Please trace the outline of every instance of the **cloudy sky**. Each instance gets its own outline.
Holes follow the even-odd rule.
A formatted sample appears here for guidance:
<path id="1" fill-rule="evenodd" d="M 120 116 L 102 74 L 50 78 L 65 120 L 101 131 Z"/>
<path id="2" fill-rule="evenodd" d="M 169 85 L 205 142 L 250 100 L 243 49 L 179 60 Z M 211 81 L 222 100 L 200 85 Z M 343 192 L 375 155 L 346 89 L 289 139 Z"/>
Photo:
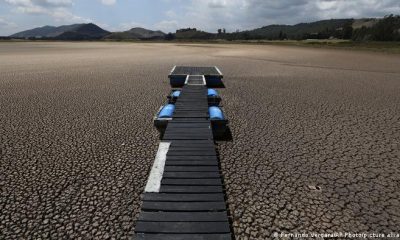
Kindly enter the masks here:
<path id="1" fill-rule="evenodd" d="M 342 18 L 379 17 L 392 13 L 400 15 L 400 0 L 0 0 L 0 35 L 8 35 L 22 30 L 45 25 L 59 25 L 86 22 L 92 22 L 110 31 L 126 30 L 138 26 L 168 32 L 184 27 L 195 27 L 208 31 L 214 32 L 219 28 L 225 28 L 229 31 L 248 29 L 259 27 L 271 24 L 292 24 L 302 22 L 308 22 L 321 19 Z"/>

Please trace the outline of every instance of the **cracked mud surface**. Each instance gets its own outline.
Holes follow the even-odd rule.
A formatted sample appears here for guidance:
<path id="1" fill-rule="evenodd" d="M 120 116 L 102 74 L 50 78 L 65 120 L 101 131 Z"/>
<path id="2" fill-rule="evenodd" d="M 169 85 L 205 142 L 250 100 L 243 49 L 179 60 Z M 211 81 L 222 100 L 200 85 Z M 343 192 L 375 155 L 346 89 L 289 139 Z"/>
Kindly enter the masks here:
<path id="1" fill-rule="evenodd" d="M 228 202 L 233 221 L 233 229 L 237 239 L 269 239 L 274 232 L 319 232 L 370 232 L 381 233 L 400 232 L 400 81 L 400 56 L 350 51 L 269 46 L 100 43 L 0 43 L 0 239 L 35 239 L 74 238 L 123 239 L 132 236 L 143 189 L 158 146 L 158 133 L 152 126 L 152 116 L 163 103 L 170 88 L 167 82 L 167 75 L 174 64 L 217 65 L 224 72 L 226 89 L 221 91 L 225 113 L 230 121 L 233 141 L 218 143 Z"/>

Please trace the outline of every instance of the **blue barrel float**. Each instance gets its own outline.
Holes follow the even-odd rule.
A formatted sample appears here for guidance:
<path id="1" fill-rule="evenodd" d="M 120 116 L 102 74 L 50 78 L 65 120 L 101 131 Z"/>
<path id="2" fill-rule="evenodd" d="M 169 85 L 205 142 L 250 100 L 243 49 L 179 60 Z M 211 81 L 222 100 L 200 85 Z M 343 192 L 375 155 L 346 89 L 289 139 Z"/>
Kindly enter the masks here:
<path id="1" fill-rule="evenodd" d="M 168 104 L 166 105 L 161 109 L 159 113 L 158 118 L 172 118 L 173 112 L 174 114 L 175 106 L 174 104 Z"/>
<path id="2" fill-rule="evenodd" d="M 161 137 L 164 133 L 169 121 L 172 119 L 174 111 L 175 111 L 175 105 L 173 104 L 166 104 L 165 106 L 161 107 L 161 108 L 154 118 L 154 125 L 160 133 L 162 135 L 160 135 Z"/>
<path id="3" fill-rule="evenodd" d="M 218 96 L 218 92 L 214 89 L 209 88 L 208 91 L 208 97 L 217 96 Z"/>
<path id="4" fill-rule="evenodd" d="M 224 120 L 224 116 L 221 109 L 220 108 L 215 106 L 211 106 L 210 108 L 209 106 L 209 111 L 210 119 L 213 120 Z"/>
<path id="5" fill-rule="evenodd" d="M 177 91 L 173 91 L 172 95 L 171 93 L 172 97 L 177 98 L 180 96 L 181 91 L 179 90 L 175 90 Z"/>
<path id="6" fill-rule="evenodd" d="M 166 97 L 169 99 L 169 103 L 174 104 L 179 97 L 181 93 L 181 90 L 172 90 L 170 94 Z"/>
<path id="7" fill-rule="evenodd" d="M 226 120 L 224 115 L 220 107 L 214 106 L 210 106 L 209 109 L 209 115 L 211 122 L 212 128 L 214 135 L 214 137 L 219 138 L 224 136 L 227 130 L 228 120 Z"/>
<path id="8" fill-rule="evenodd" d="M 211 106 L 218 106 L 221 100 L 221 99 L 218 93 L 215 89 L 210 88 L 207 90 L 208 104 Z"/>

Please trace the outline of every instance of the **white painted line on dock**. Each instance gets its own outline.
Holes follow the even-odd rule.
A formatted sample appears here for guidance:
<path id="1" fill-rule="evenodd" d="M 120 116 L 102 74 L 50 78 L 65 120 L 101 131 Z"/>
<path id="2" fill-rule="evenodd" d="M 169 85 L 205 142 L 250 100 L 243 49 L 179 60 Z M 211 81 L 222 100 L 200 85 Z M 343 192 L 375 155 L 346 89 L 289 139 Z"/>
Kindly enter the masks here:
<path id="1" fill-rule="evenodd" d="M 218 74 L 223 75 L 219 68 L 216 66 L 215 65 L 215 69 L 220 73 Z"/>
<path id="2" fill-rule="evenodd" d="M 170 72 L 170 75 L 172 75 L 172 74 L 175 70 L 176 69 L 176 65 L 174 65 L 174 66 Z"/>
<path id="3" fill-rule="evenodd" d="M 152 167 L 147 183 L 145 188 L 145 192 L 159 192 L 161 183 L 161 180 L 163 175 L 166 158 L 167 153 L 169 149 L 171 143 L 169 142 L 161 142 L 158 149 L 153 166 Z"/>
<path id="4" fill-rule="evenodd" d="M 187 85 L 188 84 L 189 76 L 191 75 L 186 75 L 186 78 L 184 84 Z"/>
<path id="5" fill-rule="evenodd" d="M 206 85 L 206 80 L 204 75 L 187 75 L 186 79 L 184 84 L 187 85 L 199 85 L 201 86 Z M 200 77 L 202 78 L 202 82 L 201 84 L 197 83 L 189 83 L 189 78 L 191 77 Z"/>

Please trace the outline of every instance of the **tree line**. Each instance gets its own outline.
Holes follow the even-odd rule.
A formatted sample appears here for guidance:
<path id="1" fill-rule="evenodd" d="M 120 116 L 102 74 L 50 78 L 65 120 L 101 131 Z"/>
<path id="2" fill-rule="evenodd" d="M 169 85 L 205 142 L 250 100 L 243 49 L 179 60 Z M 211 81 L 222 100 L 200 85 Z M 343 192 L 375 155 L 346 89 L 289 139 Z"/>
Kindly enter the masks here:
<path id="1" fill-rule="evenodd" d="M 400 15 L 388 15 L 379 21 L 371 27 L 366 27 L 364 26 L 360 28 L 353 30 L 352 35 L 352 39 L 356 41 L 400 41 Z"/>
<path id="2" fill-rule="evenodd" d="M 177 30 L 177 32 L 167 34 L 165 40 L 184 39 L 195 39 L 210 40 L 214 39 L 237 40 L 284 40 L 327 39 L 331 38 L 340 39 L 345 39 L 357 41 L 400 41 L 400 15 L 388 15 L 383 18 L 378 20 L 371 26 L 363 26 L 359 28 L 353 28 L 354 19 L 338 19 L 324 20 L 311 23 L 303 23 L 295 25 L 271 25 L 256 29 L 247 31 L 239 31 L 228 33 L 221 29 L 215 34 L 205 32 L 192 28 Z"/>

